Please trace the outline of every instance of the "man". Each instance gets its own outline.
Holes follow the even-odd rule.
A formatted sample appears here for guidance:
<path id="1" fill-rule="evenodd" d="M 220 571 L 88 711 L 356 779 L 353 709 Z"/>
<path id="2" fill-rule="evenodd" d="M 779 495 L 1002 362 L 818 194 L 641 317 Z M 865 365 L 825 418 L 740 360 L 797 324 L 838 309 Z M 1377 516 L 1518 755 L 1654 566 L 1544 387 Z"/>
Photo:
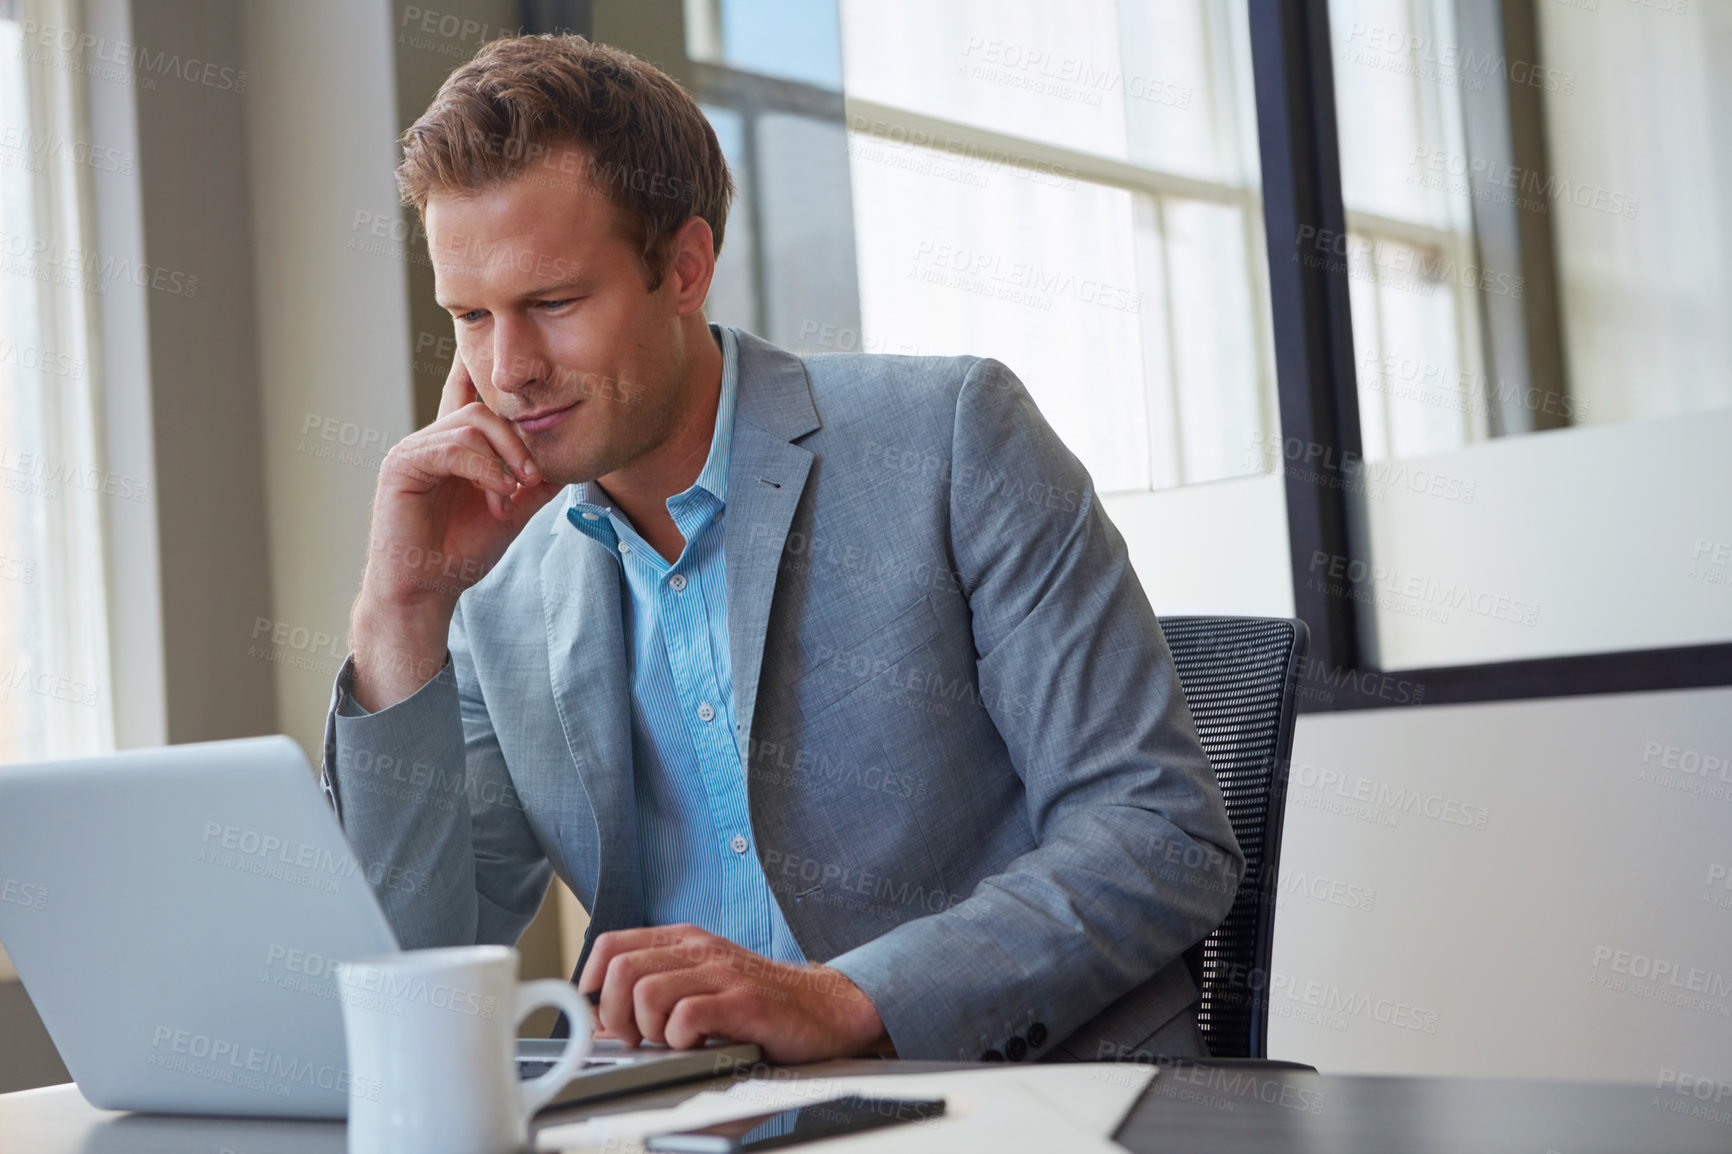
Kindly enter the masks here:
<path id="1" fill-rule="evenodd" d="M 353 842 L 415 883 L 378 889 L 404 947 L 516 941 L 557 871 L 592 916 L 578 980 L 610 1035 L 685 1047 L 715 1036 L 756 1042 L 780 1062 L 869 1053 L 974 1060 L 1201 1053 L 1193 982 L 1180 954 L 1214 928 L 1231 905 L 1242 859 L 1148 602 L 1085 473 L 1005 366 L 980 358 L 797 357 L 742 332 L 708 325 L 702 313 L 733 189 L 715 137 L 690 97 L 648 64 L 573 36 L 496 41 L 452 75 L 408 135 L 399 180 L 426 223 L 439 301 L 454 317 L 458 348 L 437 421 L 393 447 L 380 472 L 367 566 L 327 729 L 325 780 Z"/>

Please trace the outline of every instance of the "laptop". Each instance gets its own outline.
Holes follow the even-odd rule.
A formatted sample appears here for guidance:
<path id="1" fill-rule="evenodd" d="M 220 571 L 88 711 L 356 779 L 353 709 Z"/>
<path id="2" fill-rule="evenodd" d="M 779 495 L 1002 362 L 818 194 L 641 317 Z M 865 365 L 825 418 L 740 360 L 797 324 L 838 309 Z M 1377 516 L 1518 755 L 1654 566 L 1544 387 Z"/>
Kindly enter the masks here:
<path id="1" fill-rule="evenodd" d="M 347 1114 L 345 1036 L 333 966 L 337 962 L 399 949 L 360 864 L 296 743 L 279 736 L 159 748 L 56 762 L 0 766 L 0 941 L 81 1092 L 92 1105 L 105 1109 L 240 1116 L 342 1118 Z M 757 1045 L 731 1044 L 686 1051 L 599 1041 L 594 1054 L 548 1109 L 678 1081 L 723 1075 L 761 1058 Z M 559 1040 L 520 1041 L 520 1077 L 537 1076 L 564 1046 Z"/>

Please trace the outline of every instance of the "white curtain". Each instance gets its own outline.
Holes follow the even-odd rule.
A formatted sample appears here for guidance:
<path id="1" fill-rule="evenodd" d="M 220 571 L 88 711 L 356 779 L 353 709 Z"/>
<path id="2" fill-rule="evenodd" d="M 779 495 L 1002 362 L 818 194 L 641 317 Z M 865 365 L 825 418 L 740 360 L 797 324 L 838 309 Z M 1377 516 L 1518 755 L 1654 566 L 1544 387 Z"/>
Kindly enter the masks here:
<path id="1" fill-rule="evenodd" d="M 132 497 L 137 483 L 106 470 L 100 454 L 99 406 L 100 360 L 91 337 L 98 297 L 124 272 L 103 261 L 91 230 L 91 170 L 123 159 L 92 141 L 86 110 L 85 84 L 123 82 L 131 70 L 103 62 L 101 80 L 91 75 L 97 65 L 80 46 L 81 25 L 76 0 L 25 0 L 0 5 L 0 345 L 0 761 L 30 760 L 107 751 L 114 743 L 104 576 L 104 511 L 107 500 Z"/>

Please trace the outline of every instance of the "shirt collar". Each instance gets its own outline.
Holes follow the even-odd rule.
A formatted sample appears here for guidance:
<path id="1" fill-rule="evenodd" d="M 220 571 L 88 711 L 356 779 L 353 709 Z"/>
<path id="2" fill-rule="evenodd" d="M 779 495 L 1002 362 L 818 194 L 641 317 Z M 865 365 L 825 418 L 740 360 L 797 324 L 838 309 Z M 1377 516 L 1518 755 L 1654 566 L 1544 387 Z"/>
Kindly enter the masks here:
<path id="1" fill-rule="evenodd" d="M 731 459 L 731 444 L 738 390 L 738 344 L 733 328 L 711 324 L 711 331 L 719 337 L 723 355 L 721 387 L 712 441 L 706 464 L 693 484 L 703 488 L 725 504 L 727 493 L 729 467 Z"/>
<path id="2" fill-rule="evenodd" d="M 725 505 L 731 456 L 731 446 L 738 391 L 738 340 L 732 327 L 712 324 L 708 327 L 720 344 L 723 356 L 721 385 L 711 445 L 703 468 L 691 488 L 668 499 L 671 504 L 701 488 Z M 608 516 L 612 507 L 593 503 L 590 498 L 601 493 L 590 481 L 573 485 L 565 517 L 553 520 L 551 531 L 557 533 L 563 523 L 568 523 L 611 546 L 612 529 Z"/>

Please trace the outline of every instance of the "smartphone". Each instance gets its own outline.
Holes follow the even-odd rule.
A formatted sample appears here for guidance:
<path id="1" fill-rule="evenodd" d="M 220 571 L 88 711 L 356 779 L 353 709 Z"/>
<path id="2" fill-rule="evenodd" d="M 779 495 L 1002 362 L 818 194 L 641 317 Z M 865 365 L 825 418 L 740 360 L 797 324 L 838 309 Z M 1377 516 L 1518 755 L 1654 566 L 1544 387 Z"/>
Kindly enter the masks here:
<path id="1" fill-rule="evenodd" d="M 645 1145 L 648 1151 L 675 1154 L 747 1154 L 941 1116 L 945 1110 L 944 1100 L 879 1099 L 850 1096 L 725 1122 L 694 1130 L 649 1136 Z"/>

